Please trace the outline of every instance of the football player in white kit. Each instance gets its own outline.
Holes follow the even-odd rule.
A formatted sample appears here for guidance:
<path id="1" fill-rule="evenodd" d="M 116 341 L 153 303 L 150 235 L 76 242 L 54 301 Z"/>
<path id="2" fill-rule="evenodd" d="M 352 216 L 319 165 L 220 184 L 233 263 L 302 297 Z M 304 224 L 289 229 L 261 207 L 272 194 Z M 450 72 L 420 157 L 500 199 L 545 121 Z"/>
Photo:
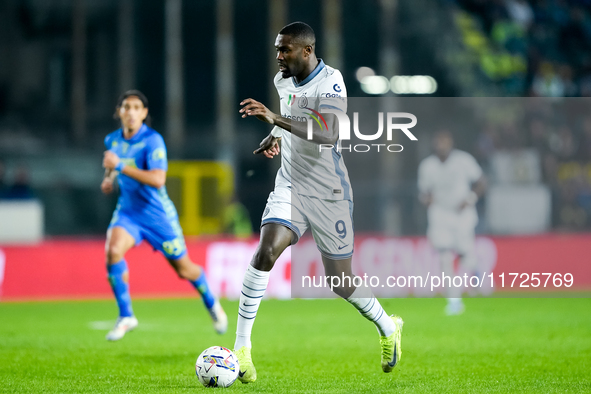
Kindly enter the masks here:
<path id="1" fill-rule="evenodd" d="M 434 153 L 421 162 L 418 171 L 418 178 L 419 198 L 428 208 L 428 224 L 427 237 L 434 248 L 438 251 L 442 270 L 445 275 L 452 277 L 457 274 L 453 265 L 456 254 L 460 257 L 460 261 L 465 269 L 474 271 L 476 267 L 475 244 L 475 229 L 478 219 L 475 204 L 484 192 L 486 185 L 482 170 L 475 159 L 468 153 L 453 148 L 453 137 L 449 131 L 443 130 L 436 133 L 433 142 Z M 461 314 L 464 310 L 461 294 L 463 290 L 452 285 L 446 291 L 448 302 L 446 308 L 446 314 L 451 315 Z"/>
<path id="2" fill-rule="evenodd" d="M 338 121 L 334 114 L 321 112 L 325 110 L 346 112 L 346 89 L 341 73 L 327 65 L 315 56 L 315 36 L 311 27 L 301 22 L 295 22 L 284 27 L 279 33 L 275 42 L 279 72 L 273 79 L 280 98 L 281 114 L 275 114 L 258 101 L 250 98 L 240 102 L 242 117 L 256 116 L 260 120 L 275 126 L 255 152 L 272 158 L 281 151 L 281 167 L 278 171 L 274 190 L 269 196 L 263 216 L 259 245 L 245 274 L 240 299 L 236 340 L 234 348 L 240 364 L 239 379 L 244 383 L 255 382 L 256 371 L 251 358 L 251 334 L 254 321 L 269 280 L 269 274 L 276 260 L 289 245 L 295 244 L 304 232 L 310 229 L 322 257 L 326 276 L 353 277 L 351 262 L 353 252 L 352 193 L 346 167 L 338 149 Z M 388 316 L 367 287 L 355 288 L 352 283 L 346 283 L 332 290 L 353 305 L 363 316 L 375 324 L 380 336 L 382 370 L 389 373 L 401 358 L 400 342 L 403 322 L 399 316 Z M 311 134 L 308 139 L 308 119 L 313 119 Z M 320 149 L 320 144 L 333 144 L 333 149 Z"/>

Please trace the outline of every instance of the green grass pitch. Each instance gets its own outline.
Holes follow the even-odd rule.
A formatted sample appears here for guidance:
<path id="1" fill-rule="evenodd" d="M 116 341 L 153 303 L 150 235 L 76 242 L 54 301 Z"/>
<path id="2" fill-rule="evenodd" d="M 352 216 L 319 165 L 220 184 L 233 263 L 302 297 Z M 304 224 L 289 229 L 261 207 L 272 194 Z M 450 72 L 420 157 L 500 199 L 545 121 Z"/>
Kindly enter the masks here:
<path id="1" fill-rule="evenodd" d="M 591 298 L 555 299 L 551 298 L 529 299 L 467 299 L 465 314 L 447 318 L 443 313 L 444 299 L 390 299 L 381 301 L 388 312 L 401 315 L 405 320 L 401 361 L 392 374 L 381 373 L 377 330 L 343 300 L 315 300 L 263 301 L 253 332 L 253 357 L 258 373 L 258 381 L 247 385 L 236 382 L 227 392 L 302 393 L 395 393 L 520 392 L 543 393 L 591 392 Z M 116 309 L 114 301 L 15 303 L 0 304 L 0 393 L 191 393 L 225 389 L 206 389 L 199 384 L 194 371 L 194 362 L 202 350 L 215 344 L 232 348 L 236 322 L 237 302 L 223 302 L 231 320 L 228 333 L 222 336 L 215 335 L 199 299 L 170 299 L 166 300 L 135 300 L 134 308 L 141 325 L 119 342 L 109 343 L 103 338 L 114 320 Z"/>

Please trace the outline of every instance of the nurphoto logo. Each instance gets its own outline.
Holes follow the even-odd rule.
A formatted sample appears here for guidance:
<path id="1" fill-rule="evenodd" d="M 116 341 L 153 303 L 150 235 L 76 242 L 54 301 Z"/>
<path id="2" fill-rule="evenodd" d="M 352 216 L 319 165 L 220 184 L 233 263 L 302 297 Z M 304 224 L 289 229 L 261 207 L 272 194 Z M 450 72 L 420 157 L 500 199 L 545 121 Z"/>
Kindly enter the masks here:
<path id="1" fill-rule="evenodd" d="M 392 141 L 393 135 L 395 130 L 399 130 L 403 132 L 409 140 L 414 141 L 418 140 L 414 134 L 409 130 L 417 124 L 417 120 L 416 116 L 410 113 L 402 112 L 387 112 L 384 117 L 384 112 L 378 112 L 378 131 L 372 134 L 363 134 L 359 128 L 359 112 L 353 112 L 353 132 L 358 139 L 364 141 L 375 141 L 381 138 L 384 132 L 384 123 L 386 123 L 386 137 L 387 141 Z M 371 143 L 373 144 L 356 144 L 345 146 L 341 144 L 336 146 L 339 152 L 344 150 L 364 153 L 374 150 L 380 152 L 382 147 L 386 151 L 394 153 L 403 151 L 403 146 L 399 144 Z M 351 123 L 349 117 L 341 111 L 328 108 L 322 108 L 320 112 L 333 114 L 337 117 L 339 126 L 339 140 L 346 141 L 351 139 Z M 307 140 L 312 140 L 313 134 L 313 120 L 322 128 L 327 126 L 325 119 L 320 113 L 313 111 L 315 115 L 309 114 L 313 119 L 308 118 L 307 135 Z M 319 144 L 319 150 L 335 148 L 330 144 Z M 395 119 L 407 119 L 411 121 L 407 123 L 395 123 Z"/>

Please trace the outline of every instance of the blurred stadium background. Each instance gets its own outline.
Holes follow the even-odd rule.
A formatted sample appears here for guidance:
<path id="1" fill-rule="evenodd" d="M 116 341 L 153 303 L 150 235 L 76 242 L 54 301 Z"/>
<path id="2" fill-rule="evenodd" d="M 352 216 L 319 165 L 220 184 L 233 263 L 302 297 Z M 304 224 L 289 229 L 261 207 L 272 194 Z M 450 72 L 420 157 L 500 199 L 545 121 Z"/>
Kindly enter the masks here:
<path id="1" fill-rule="evenodd" d="M 315 27 L 318 55 L 343 72 L 349 96 L 406 98 L 487 97 L 528 97 L 519 101 L 526 110 L 488 114 L 465 124 L 473 126 L 454 130 L 457 147 L 473 154 L 486 171 L 490 183 L 487 196 L 479 202 L 479 233 L 515 243 L 511 250 L 539 250 L 526 258 L 533 264 L 544 256 L 540 244 L 558 252 L 552 258 L 569 249 L 576 264 L 583 263 L 591 222 L 591 114 L 588 110 L 591 91 L 591 2 L 587 0 L 322 0 L 177 1 L 173 0 L 6 0 L 0 2 L 0 267 L 0 279 L 5 299 L 108 295 L 110 291 L 104 277 L 102 242 L 117 196 L 103 196 L 99 189 L 104 136 L 119 126 L 112 116 L 119 93 L 134 87 L 147 94 L 154 128 L 162 133 L 167 143 L 171 165 L 167 187 L 179 210 L 194 258 L 209 269 L 207 259 L 242 258 L 245 265 L 256 242 L 249 231 L 256 230 L 279 163 L 251 154 L 270 129 L 259 122 L 241 120 L 237 115 L 240 100 L 250 96 L 277 108 L 278 102 L 272 80 L 276 68 L 273 42 L 279 28 L 298 19 Z M 427 215 L 417 199 L 416 167 L 429 152 L 432 128 L 419 129 L 419 141 L 374 181 L 376 188 L 356 187 L 356 230 L 400 237 L 424 236 Z M 159 286 L 154 275 L 169 268 L 145 246 L 132 252 L 131 260 L 156 260 L 131 291 L 182 293 L 172 272 L 165 273 L 171 283 Z M 381 202 L 379 213 L 363 202 L 373 190 Z M 80 276 L 95 278 L 92 285 L 76 284 Z M 351 157 L 348 168 L 370 166 Z M 218 284 L 220 291 L 235 285 L 232 281 Z M 55 276 L 55 284 L 43 282 L 47 275 Z M 271 295 L 288 296 L 283 287 Z M 517 204 L 511 211 L 508 201 Z"/>

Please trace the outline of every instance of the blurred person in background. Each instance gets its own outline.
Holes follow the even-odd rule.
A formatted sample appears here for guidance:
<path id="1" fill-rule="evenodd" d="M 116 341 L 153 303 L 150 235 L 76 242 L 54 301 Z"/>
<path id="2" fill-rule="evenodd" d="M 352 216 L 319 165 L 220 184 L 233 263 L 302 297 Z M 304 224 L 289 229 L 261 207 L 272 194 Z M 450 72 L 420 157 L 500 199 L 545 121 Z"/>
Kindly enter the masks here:
<path id="1" fill-rule="evenodd" d="M 118 179 L 120 196 L 107 232 L 106 251 L 106 260 L 109 280 L 119 308 L 119 317 L 113 330 L 107 334 L 107 340 L 118 340 L 139 324 L 132 310 L 128 281 L 129 277 L 127 264 L 124 258 L 127 251 L 145 240 L 156 250 L 160 251 L 175 270 L 180 278 L 188 280 L 201 295 L 204 303 L 211 316 L 215 330 L 222 335 L 227 330 L 227 318 L 219 302 L 210 290 L 203 270 L 189 258 L 175 206 L 169 198 L 165 187 L 166 173 L 168 167 L 166 146 L 161 135 L 145 123 L 148 116 L 148 99 L 138 90 L 131 90 L 124 93 L 119 99 L 116 109 L 115 117 L 121 121 L 121 128 L 109 134 L 105 139 L 106 150 L 103 160 L 105 175 L 100 188 L 105 194 L 112 193 L 114 180 Z"/>
<path id="2" fill-rule="evenodd" d="M 534 18 L 534 14 L 532 8 L 526 0 L 506 0 L 505 5 L 509 16 L 513 21 L 517 23 L 525 30 L 529 29 L 532 23 Z"/>
<path id="3" fill-rule="evenodd" d="M 420 163 L 418 171 L 419 200 L 428 207 L 428 225 L 427 236 L 431 244 L 438 252 L 443 275 L 452 277 L 459 273 L 454 267 L 454 261 L 457 254 L 464 269 L 475 272 L 477 268 L 475 248 L 475 229 L 478 219 L 475 205 L 486 189 L 486 182 L 481 168 L 473 156 L 466 152 L 455 149 L 452 134 L 446 130 L 441 130 L 435 134 L 433 141 L 434 154 L 430 155 Z M 445 310 L 448 315 L 461 314 L 464 310 L 464 305 L 461 299 L 463 288 L 451 286 L 446 290 L 448 303 Z"/>
<path id="4" fill-rule="evenodd" d="M 4 198 L 8 187 L 6 183 L 5 176 L 6 178 L 6 168 L 5 164 L 1 159 L 0 161 L 0 199 Z"/>
<path id="5" fill-rule="evenodd" d="M 549 62 L 542 62 L 539 66 L 536 75 L 534 76 L 532 90 L 535 96 L 540 97 L 563 97 L 565 93 L 565 85 L 560 75 L 555 72 L 554 65 Z"/>
<path id="6" fill-rule="evenodd" d="M 245 206 L 241 203 L 235 194 L 234 194 L 224 209 L 223 222 L 224 233 L 239 238 L 248 238 L 252 236 L 253 232 L 249 213 Z"/>
<path id="7" fill-rule="evenodd" d="M 30 183 L 30 177 L 28 168 L 22 165 L 17 167 L 12 185 L 5 190 L 4 194 L 4 198 L 9 199 L 30 199 L 35 198 L 31 188 Z"/>

